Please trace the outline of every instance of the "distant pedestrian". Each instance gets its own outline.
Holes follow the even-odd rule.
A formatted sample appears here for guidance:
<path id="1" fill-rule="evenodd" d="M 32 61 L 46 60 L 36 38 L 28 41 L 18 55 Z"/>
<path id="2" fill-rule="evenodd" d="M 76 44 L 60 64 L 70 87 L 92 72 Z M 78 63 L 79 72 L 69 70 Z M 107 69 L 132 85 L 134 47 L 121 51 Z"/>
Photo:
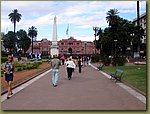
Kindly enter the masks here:
<path id="1" fill-rule="evenodd" d="M 70 57 L 69 60 L 66 62 L 67 68 L 68 79 L 71 80 L 72 76 L 73 69 L 75 68 L 75 64 Z"/>
<path id="2" fill-rule="evenodd" d="M 56 87 L 58 83 L 59 77 L 59 68 L 61 64 L 60 60 L 57 58 L 57 55 L 54 55 L 52 60 L 51 61 L 52 75 L 52 82 L 54 87 Z"/>
<path id="3" fill-rule="evenodd" d="M 80 57 L 79 57 L 78 61 L 79 73 L 81 73 L 82 61 Z"/>
<path id="4" fill-rule="evenodd" d="M 61 58 L 62 62 L 62 66 L 63 64 L 64 66 L 65 60 L 64 54 Z"/>
<path id="5" fill-rule="evenodd" d="M 74 61 L 74 66 L 72 72 L 76 72 L 75 71 L 76 66 L 75 59 L 72 59 L 73 63 Z"/>
<path id="6" fill-rule="evenodd" d="M 14 69 L 13 56 L 8 55 L 10 56 L 8 56 L 8 61 L 6 62 L 2 68 L 4 70 L 5 78 L 5 82 L 6 80 L 8 87 L 8 91 L 7 98 L 8 100 L 13 93 L 12 90 L 12 83 L 14 76 Z"/>

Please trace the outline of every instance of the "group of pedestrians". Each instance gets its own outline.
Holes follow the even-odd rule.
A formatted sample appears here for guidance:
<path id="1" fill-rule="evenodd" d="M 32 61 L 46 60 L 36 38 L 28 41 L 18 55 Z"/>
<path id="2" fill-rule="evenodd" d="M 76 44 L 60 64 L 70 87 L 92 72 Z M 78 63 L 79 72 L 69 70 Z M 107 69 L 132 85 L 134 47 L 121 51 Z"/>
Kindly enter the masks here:
<path id="1" fill-rule="evenodd" d="M 81 73 L 81 68 L 83 64 L 82 61 L 81 57 L 79 57 L 77 61 L 73 60 L 72 57 L 70 57 L 66 59 L 65 58 L 64 56 L 61 57 L 62 63 L 62 65 L 66 65 L 67 76 L 68 80 L 71 80 L 72 76 L 73 73 L 75 68 L 78 66 L 79 68 L 79 73 Z M 59 77 L 59 70 L 61 63 L 61 61 L 59 60 L 57 55 L 54 55 L 52 60 L 51 61 L 52 76 L 52 83 L 54 87 L 56 87 L 58 83 Z"/>
<path id="2" fill-rule="evenodd" d="M 8 56 L 8 61 L 5 62 L 2 66 L 2 70 L 4 70 L 5 77 L 5 81 L 6 81 L 8 86 L 8 90 L 7 99 L 9 99 L 12 94 L 13 96 L 12 87 L 12 82 L 14 78 L 14 69 L 15 69 L 14 65 L 13 56 L 11 55 Z M 61 56 L 62 64 L 62 65 L 66 65 L 67 76 L 68 80 L 71 80 L 72 76 L 73 73 L 75 68 L 78 66 L 79 68 L 79 73 L 81 73 L 81 68 L 83 64 L 82 61 L 83 60 L 79 57 L 77 61 L 73 60 L 72 57 L 70 57 L 66 59 L 65 59 L 64 55 L 62 58 Z M 56 87 L 58 85 L 59 77 L 59 70 L 61 63 L 60 58 L 59 60 L 57 55 L 54 55 L 52 60 L 51 61 L 50 65 L 51 63 L 52 74 L 52 78 L 51 76 L 53 86 Z"/>

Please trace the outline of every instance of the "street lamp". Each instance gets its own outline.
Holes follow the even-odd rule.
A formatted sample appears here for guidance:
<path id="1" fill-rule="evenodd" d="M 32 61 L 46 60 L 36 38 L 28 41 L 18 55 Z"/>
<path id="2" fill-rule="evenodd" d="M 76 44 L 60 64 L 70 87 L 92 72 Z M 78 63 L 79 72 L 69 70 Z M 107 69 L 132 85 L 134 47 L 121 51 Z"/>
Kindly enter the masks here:
<path id="1" fill-rule="evenodd" d="M 94 32 L 95 39 L 95 43 L 94 41 L 95 47 L 95 55 L 96 53 L 96 39 L 97 33 L 99 29 L 99 27 L 94 26 L 96 27 L 94 27 L 93 25 L 93 29 L 95 33 Z"/>
<path id="2" fill-rule="evenodd" d="M 133 43 L 134 33 L 130 34 L 131 38 L 132 36 L 131 41 L 131 48 L 132 48 L 131 52 L 131 56 L 134 57 L 134 48 Z"/>
<path id="3" fill-rule="evenodd" d="M 116 46 L 117 40 L 114 40 L 115 44 L 115 58 L 116 56 Z"/>
<path id="4" fill-rule="evenodd" d="M 39 54 L 40 52 L 40 42 L 38 42 L 39 46 Z"/>
<path id="5" fill-rule="evenodd" d="M 85 57 L 86 55 L 86 46 L 87 44 L 85 42 Z"/>
<path id="6" fill-rule="evenodd" d="M 136 55 L 137 53 L 136 57 L 137 55 L 140 56 L 140 31 L 139 33 L 140 29 L 140 21 L 139 23 L 140 17 L 140 12 L 139 1 L 137 1 L 137 23 L 138 33 L 137 31 L 138 41 L 137 51 Z"/>
<path id="7" fill-rule="evenodd" d="M 83 62 L 83 57 L 84 51 L 84 47 L 82 47 L 82 60 Z"/>

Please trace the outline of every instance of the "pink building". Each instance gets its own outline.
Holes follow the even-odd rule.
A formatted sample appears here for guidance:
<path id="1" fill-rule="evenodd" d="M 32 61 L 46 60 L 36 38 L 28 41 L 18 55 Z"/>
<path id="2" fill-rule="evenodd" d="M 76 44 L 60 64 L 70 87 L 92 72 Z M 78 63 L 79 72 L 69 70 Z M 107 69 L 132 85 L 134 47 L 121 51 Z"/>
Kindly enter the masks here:
<path id="1" fill-rule="evenodd" d="M 70 54 L 68 53 L 77 54 L 94 54 L 95 52 L 95 46 L 93 42 L 85 41 L 77 40 L 72 37 L 68 39 L 63 39 L 59 41 L 58 40 L 59 48 L 59 54 Z"/>
<path id="2" fill-rule="evenodd" d="M 36 53 L 40 53 L 45 55 L 49 55 L 50 53 L 50 48 L 51 42 L 50 41 L 46 39 L 42 39 L 41 41 L 34 41 L 33 44 L 33 53 L 35 54 Z M 27 53 L 31 53 L 32 51 L 32 42 L 30 46 L 30 48 L 25 52 Z"/>
<path id="3" fill-rule="evenodd" d="M 59 54 L 73 54 L 77 55 L 80 54 L 78 55 L 84 54 L 89 55 L 93 54 L 98 53 L 98 49 L 97 51 L 95 48 L 94 42 L 87 41 L 83 41 L 75 39 L 72 37 L 67 39 L 63 39 L 59 41 L 58 40 L 59 50 Z M 51 41 L 50 41 L 46 39 L 42 39 L 41 41 L 34 41 L 33 50 L 34 53 L 41 53 L 45 55 L 49 55 L 50 53 Z M 29 49 L 28 49 L 26 53 L 28 53 L 32 52 L 32 44 Z"/>

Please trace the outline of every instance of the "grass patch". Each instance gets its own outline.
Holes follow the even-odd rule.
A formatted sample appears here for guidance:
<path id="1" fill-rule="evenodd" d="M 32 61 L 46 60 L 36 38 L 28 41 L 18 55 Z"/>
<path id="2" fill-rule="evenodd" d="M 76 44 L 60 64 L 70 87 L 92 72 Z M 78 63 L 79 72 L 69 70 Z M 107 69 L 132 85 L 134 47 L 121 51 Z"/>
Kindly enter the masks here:
<path id="1" fill-rule="evenodd" d="M 145 93 L 146 93 L 146 85 L 147 81 L 146 78 L 147 80 L 146 69 L 146 65 L 141 65 L 137 66 L 118 66 L 114 67 L 110 66 L 105 66 L 103 69 L 103 71 L 107 72 L 109 74 L 114 73 L 117 68 L 120 69 L 124 70 L 124 75 L 123 73 L 124 78 L 123 76 L 123 81 L 126 82 L 136 88 Z"/>

